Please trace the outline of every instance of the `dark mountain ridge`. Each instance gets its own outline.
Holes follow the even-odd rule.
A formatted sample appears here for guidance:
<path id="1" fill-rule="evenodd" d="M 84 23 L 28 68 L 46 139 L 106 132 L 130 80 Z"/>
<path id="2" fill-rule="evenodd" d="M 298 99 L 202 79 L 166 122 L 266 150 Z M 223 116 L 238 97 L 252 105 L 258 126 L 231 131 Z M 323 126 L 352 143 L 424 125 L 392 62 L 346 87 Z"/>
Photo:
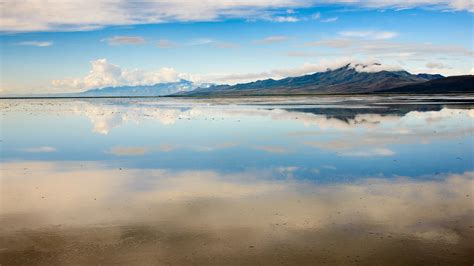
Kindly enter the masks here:
<path id="1" fill-rule="evenodd" d="M 370 93 L 424 82 L 444 77 L 438 74 L 433 75 L 429 74 L 421 74 L 415 75 L 403 70 L 397 71 L 390 71 L 384 70 L 376 72 L 364 71 L 371 66 L 358 64 L 349 64 L 339 68 L 296 77 L 290 77 L 278 80 L 272 79 L 259 80 L 247 83 L 232 85 L 218 85 L 205 88 L 201 88 L 182 94 L 195 96 L 218 95 L 222 96 L 229 95 L 266 95 L 289 94 L 330 94 L 353 93 Z M 374 64 L 373 66 L 379 66 L 379 64 Z"/>
<path id="2" fill-rule="evenodd" d="M 448 93 L 461 93 L 474 92 L 474 75 L 464 75 L 462 76 L 452 76 L 444 78 L 431 80 L 423 83 L 413 84 L 382 91 L 389 93 Z"/>

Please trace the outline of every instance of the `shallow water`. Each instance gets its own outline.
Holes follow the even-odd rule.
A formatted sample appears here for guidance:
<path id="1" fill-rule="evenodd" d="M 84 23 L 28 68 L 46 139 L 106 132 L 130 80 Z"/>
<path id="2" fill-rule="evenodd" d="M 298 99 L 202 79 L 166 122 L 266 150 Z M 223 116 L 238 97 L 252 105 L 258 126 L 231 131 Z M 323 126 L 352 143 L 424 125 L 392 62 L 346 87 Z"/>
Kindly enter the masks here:
<path id="1" fill-rule="evenodd" d="M 103 264 L 205 264 L 264 264 L 338 264 L 393 265 L 420 264 L 471 265 L 474 261 L 474 214 L 473 210 L 474 166 L 474 98 L 458 96 L 340 97 L 282 97 L 215 99 L 40 99 L 0 100 L 1 126 L 1 166 L 0 265 Z"/>

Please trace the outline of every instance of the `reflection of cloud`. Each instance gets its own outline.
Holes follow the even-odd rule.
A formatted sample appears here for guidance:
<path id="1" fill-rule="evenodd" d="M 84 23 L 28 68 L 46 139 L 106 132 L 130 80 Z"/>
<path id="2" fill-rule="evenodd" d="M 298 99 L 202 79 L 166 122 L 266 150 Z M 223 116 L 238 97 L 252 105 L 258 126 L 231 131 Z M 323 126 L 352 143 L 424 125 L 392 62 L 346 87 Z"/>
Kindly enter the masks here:
<path id="1" fill-rule="evenodd" d="M 164 125 L 174 125 L 177 121 L 198 120 L 211 120 L 217 118 L 236 121 L 243 118 L 261 117 L 277 121 L 291 121 L 295 123 L 300 123 L 312 130 L 290 132 L 286 135 L 301 139 L 301 143 L 322 149 L 329 150 L 337 153 L 341 156 L 391 156 L 396 153 L 387 146 L 414 143 L 429 143 L 437 140 L 459 138 L 472 134 L 473 130 L 472 124 L 474 116 L 471 110 L 445 108 L 439 111 L 411 111 L 402 116 L 375 114 L 355 114 L 352 118 L 340 119 L 330 116 L 300 112 L 296 110 L 289 111 L 282 109 L 268 109 L 256 107 L 250 108 L 234 106 L 207 106 L 194 102 L 186 109 L 188 103 L 182 101 L 183 107 L 160 105 L 159 108 L 154 108 L 153 103 L 128 106 L 110 105 L 95 105 L 84 103 L 75 109 L 78 114 L 84 114 L 88 116 L 94 125 L 94 131 L 104 134 L 108 133 L 110 129 L 125 123 L 138 123 L 144 120 L 152 120 L 157 121 Z M 174 144 L 169 144 L 157 149 L 161 151 L 169 151 L 179 149 L 188 149 L 201 152 L 217 150 L 224 143 L 216 145 L 204 145 L 186 146 Z M 261 145 L 254 148 L 268 152 L 279 153 L 290 152 L 285 148 L 269 145 Z M 459 123 L 453 124 L 453 115 Z M 323 135 L 331 138 L 322 140 Z M 235 146 L 235 142 L 230 145 Z"/>
<path id="2" fill-rule="evenodd" d="M 371 148 L 370 145 L 364 146 L 363 143 L 353 139 L 341 139 L 339 140 L 324 142 L 305 142 L 305 144 L 310 146 L 327 150 L 334 151 L 343 156 L 363 157 L 380 156 L 391 156 L 396 153 L 387 148 L 379 147 Z M 383 146 L 383 143 L 379 144 Z"/>
<path id="3" fill-rule="evenodd" d="M 56 150 L 56 148 L 48 146 L 43 146 L 39 147 L 36 147 L 21 149 L 22 151 L 32 153 L 44 153 L 55 152 Z"/>
<path id="4" fill-rule="evenodd" d="M 274 146 L 258 146 L 253 148 L 255 149 L 271 153 L 275 153 L 280 154 L 287 153 L 290 151 L 287 149 L 282 147 Z"/>
<path id="5" fill-rule="evenodd" d="M 330 170 L 336 170 L 337 168 L 335 166 L 331 165 L 323 165 L 319 167 Z"/>
<path id="6" fill-rule="evenodd" d="M 378 115 L 357 115 L 346 127 L 352 127 L 352 130 L 339 130 L 345 127 L 332 127 L 337 129 L 338 135 L 329 140 L 307 141 L 303 142 L 307 145 L 335 152 L 343 156 L 391 156 L 395 154 L 391 149 L 387 148 L 388 145 L 395 145 L 417 143 L 428 143 L 437 140 L 459 138 L 466 136 L 473 133 L 472 119 L 469 115 L 470 110 L 445 109 L 438 111 L 426 112 L 412 111 L 401 117 L 386 117 Z M 460 125 L 450 125 L 444 124 L 452 121 L 453 115 L 456 115 L 458 121 L 465 121 Z M 311 132 L 294 132 L 289 136 L 311 136 Z"/>
<path id="7" fill-rule="evenodd" d="M 168 144 L 164 143 L 166 144 L 161 144 L 159 148 L 157 149 L 160 151 L 165 152 L 169 152 L 175 150 L 177 148 L 176 145 Z"/>
<path id="8" fill-rule="evenodd" d="M 209 152 L 217 150 L 231 148 L 237 146 L 237 143 L 231 142 L 222 142 L 224 143 L 219 143 L 207 145 L 181 145 L 177 146 L 180 147 L 184 149 L 188 149 L 193 151 L 204 152 Z"/>
<path id="9" fill-rule="evenodd" d="M 16 44 L 19 45 L 28 46 L 45 47 L 52 46 L 53 44 L 53 42 L 49 41 L 23 41 L 25 42 L 20 42 Z"/>
<path id="10" fill-rule="evenodd" d="M 391 146 L 425 143 L 467 137 L 474 131 L 473 124 L 473 110 L 444 108 L 439 111 L 400 111 L 388 112 L 387 108 L 364 105 L 364 109 L 373 113 L 352 112 L 361 105 L 344 105 L 353 109 L 341 108 L 336 104 L 340 99 L 329 97 L 319 101 L 324 101 L 321 107 L 314 105 L 315 113 L 307 112 L 308 109 L 295 109 L 291 101 L 287 99 L 282 102 L 271 98 L 248 100 L 243 107 L 238 105 L 232 99 L 208 100 L 165 99 L 158 101 L 138 101 L 125 104 L 110 102 L 80 102 L 76 101 L 55 106 L 55 111 L 62 113 L 72 112 L 89 118 L 93 125 L 93 131 L 102 134 L 108 134 L 111 129 L 126 124 L 137 124 L 149 121 L 154 121 L 170 127 L 178 123 L 194 123 L 238 122 L 242 120 L 260 119 L 291 123 L 290 131 L 284 135 L 295 139 L 298 143 L 332 151 L 344 156 L 390 156 L 395 152 Z M 235 146 L 237 143 L 225 141 L 217 144 L 210 140 L 209 143 L 184 144 L 180 143 L 163 143 L 158 147 L 147 147 L 154 151 L 168 151 L 183 149 L 201 152 L 212 151 Z M 249 147 L 272 152 L 283 153 L 291 150 L 263 142 Z M 311 102 L 307 103 L 298 97 L 297 102 L 312 108 Z M 10 106 L 12 112 L 21 107 Z M 264 128 L 259 127 L 260 132 L 264 132 Z M 31 105 L 32 110 L 38 106 Z"/>
<path id="11" fill-rule="evenodd" d="M 173 144 L 165 143 L 161 144 L 157 147 L 121 147 L 119 146 L 110 148 L 106 153 L 112 154 L 118 156 L 138 156 L 147 154 L 151 152 L 157 151 L 162 152 L 171 152 L 179 149 L 188 150 L 196 152 L 210 152 L 230 148 L 237 146 L 237 143 L 231 142 L 224 142 L 222 143 L 218 143 L 207 145 L 199 145 L 177 144 Z"/>
<path id="12" fill-rule="evenodd" d="M 255 228 L 262 232 L 274 223 L 286 223 L 285 230 L 321 230 L 333 224 L 360 226 L 376 224 L 378 229 L 402 235 L 411 235 L 417 238 L 455 243 L 459 240 L 463 232 L 450 229 L 448 221 L 457 220 L 458 226 L 468 226 L 473 203 L 470 198 L 474 184 L 474 173 L 470 172 L 457 175 L 451 175 L 429 181 L 422 181 L 410 178 L 388 179 L 367 179 L 355 183 L 322 185 L 292 179 L 290 174 L 299 169 L 295 167 L 282 167 L 278 170 L 289 175 L 287 180 L 275 180 L 267 172 L 246 172 L 230 174 L 222 174 L 211 171 L 188 171 L 174 172 L 157 169 L 111 169 L 85 162 L 69 163 L 18 162 L 2 164 L 2 217 L 7 218 L 15 214 L 28 214 L 33 220 L 15 219 L 14 224 L 8 224 L 9 219 L 2 219 L 3 228 L 12 228 L 16 226 L 37 226 L 53 224 L 80 225 L 115 222 L 126 223 L 140 223 L 167 221 L 190 228 Z"/>
<path id="13" fill-rule="evenodd" d="M 112 147 L 108 153 L 119 156 L 134 156 L 143 155 L 149 152 L 149 149 L 145 147 Z"/>
<path id="14" fill-rule="evenodd" d="M 353 119 L 349 121 L 343 121 L 339 119 L 331 118 L 324 115 L 318 115 L 293 111 L 291 112 L 281 109 L 276 109 L 270 110 L 262 108 L 243 108 L 224 106 L 204 106 L 183 102 L 183 106 L 176 107 L 170 106 L 160 106 L 156 108 L 152 105 L 143 105 L 139 104 L 127 106 L 85 103 L 77 103 L 73 108 L 75 113 L 88 116 L 94 126 L 94 132 L 102 134 L 107 134 L 113 128 L 125 123 L 130 122 L 138 123 L 139 121 L 151 120 L 157 121 L 164 125 L 170 125 L 175 124 L 178 120 L 199 119 L 211 119 L 217 117 L 228 119 L 239 119 L 243 117 L 268 117 L 273 120 L 284 121 L 293 121 L 301 123 L 307 126 L 317 126 L 323 129 L 331 129 L 350 130 L 356 127 L 372 127 L 383 121 L 396 120 L 400 117 L 392 116 L 385 116 L 372 114 L 362 115 L 358 115 Z M 190 104 L 189 108 L 186 104 Z"/>
<path id="15" fill-rule="evenodd" d="M 395 154 L 396 153 L 391 150 L 386 148 L 377 148 L 373 149 L 357 151 L 341 151 L 341 155 L 346 156 L 356 156 L 361 157 L 380 156 L 391 156 Z"/>

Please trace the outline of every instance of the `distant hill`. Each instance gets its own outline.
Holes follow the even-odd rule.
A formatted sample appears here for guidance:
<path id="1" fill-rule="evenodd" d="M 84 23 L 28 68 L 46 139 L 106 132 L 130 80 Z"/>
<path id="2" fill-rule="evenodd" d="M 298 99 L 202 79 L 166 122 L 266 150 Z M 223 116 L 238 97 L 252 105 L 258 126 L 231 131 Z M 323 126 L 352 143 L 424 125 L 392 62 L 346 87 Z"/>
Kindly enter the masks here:
<path id="1" fill-rule="evenodd" d="M 349 64 L 340 68 L 297 77 L 290 77 L 278 80 L 271 79 L 261 80 L 253 82 L 234 85 L 219 85 L 202 88 L 179 94 L 193 96 L 204 96 L 211 95 L 216 96 L 237 95 L 267 95 L 290 94 L 331 94 L 354 93 L 370 93 L 425 82 L 444 77 L 441 75 L 421 74 L 415 75 L 403 70 L 399 71 L 382 71 L 374 72 L 364 71 L 373 65 Z M 379 66 L 379 63 L 374 65 Z"/>
<path id="2" fill-rule="evenodd" d="M 97 89 L 93 89 L 80 93 L 76 93 L 72 96 L 93 97 L 120 96 L 160 96 L 167 95 L 179 92 L 184 92 L 193 90 L 198 87 L 193 82 L 185 80 L 181 80 L 177 82 L 161 83 L 150 85 L 128 86 L 107 87 Z"/>
<path id="3" fill-rule="evenodd" d="M 382 91 L 384 92 L 393 93 L 457 93 L 474 92 L 474 75 L 465 75 L 463 76 L 454 76 L 438 79 L 431 80 L 423 83 L 413 84 Z"/>

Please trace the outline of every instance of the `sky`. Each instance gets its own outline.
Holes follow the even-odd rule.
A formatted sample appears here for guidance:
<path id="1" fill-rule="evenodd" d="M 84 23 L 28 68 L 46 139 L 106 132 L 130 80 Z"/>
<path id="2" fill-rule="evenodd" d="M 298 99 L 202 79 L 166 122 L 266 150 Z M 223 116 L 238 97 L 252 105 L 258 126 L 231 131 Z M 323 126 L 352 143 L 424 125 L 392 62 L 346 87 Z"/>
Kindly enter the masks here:
<path id="1" fill-rule="evenodd" d="M 258 0 L 217 0 L 133 1 L 119 0 L 115 1 L 33 0 L 26 1 L 0 0 L 1 15 L 0 20 L 0 95 L 76 92 L 109 86 L 152 84 L 186 79 L 198 83 L 232 84 L 268 78 L 281 78 L 323 71 L 352 62 L 381 63 L 384 69 L 391 70 L 403 69 L 413 73 L 439 73 L 447 76 L 474 74 L 473 57 L 473 21 L 474 3 L 470 0 L 349 0 Z"/>

